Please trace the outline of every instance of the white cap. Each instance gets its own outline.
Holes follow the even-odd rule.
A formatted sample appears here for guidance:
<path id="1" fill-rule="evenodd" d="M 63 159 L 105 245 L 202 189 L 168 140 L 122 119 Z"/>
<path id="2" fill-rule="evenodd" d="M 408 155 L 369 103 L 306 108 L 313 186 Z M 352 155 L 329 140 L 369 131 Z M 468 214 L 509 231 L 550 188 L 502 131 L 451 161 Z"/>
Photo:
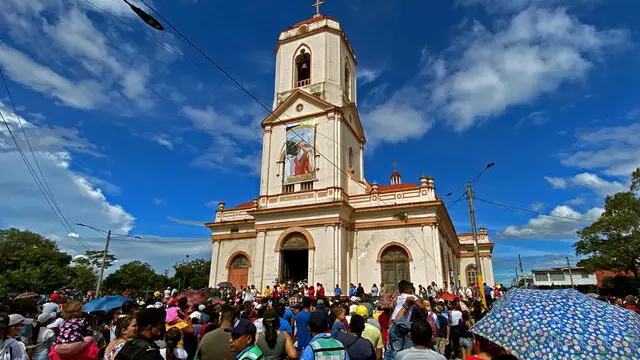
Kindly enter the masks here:
<path id="1" fill-rule="evenodd" d="M 38 323 L 43 324 L 47 323 L 47 322 L 56 318 L 57 317 L 56 313 L 48 312 L 50 313 L 43 313 L 38 316 L 37 321 Z"/>
<path id="2" fill-rule="evenodd" d="M 9 315 L 9 326 L 15 326 L 21 324 L 27 324 L 32 320 L 25 319 L 22 315 L 18 314 L 13 314 Z"/>
<path id="3" fill-rule="evenodd" d="M 198 310 L 200 311 L 204 311 L 206 308 L 207 307 L 203 304 L 202 304 L 198 306 Z"/>

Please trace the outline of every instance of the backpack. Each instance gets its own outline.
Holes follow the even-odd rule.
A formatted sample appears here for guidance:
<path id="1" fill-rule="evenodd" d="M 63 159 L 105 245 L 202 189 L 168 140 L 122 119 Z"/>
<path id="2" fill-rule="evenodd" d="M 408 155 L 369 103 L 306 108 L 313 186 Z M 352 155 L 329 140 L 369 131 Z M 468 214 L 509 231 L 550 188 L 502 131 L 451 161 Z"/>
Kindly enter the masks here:
<path id="1" fill-rule="evenodd" d="M 132 339 L 127 342 L 117 354 L 115 360 L 135 360 L 137 355 L 145 351 L 155 351 L 158 358 L 162 358 L 160 353 L 158 349 L 153 347 L 146 341 L 139 339 Z"/>
<path id="2" fill-rule="evenodd" d="M 447 335 L 448 318 L 441 314 L 438 314 L 437 317 L 440 325 L 437 333 L 437 337 L 441 338 L 445 338 Z"/>
<path id="3" fill-rule="evenodd" d="M 426 321 L 430 326 L 432 330 L 432 339 L 433 341 L 436 337 L 437 333 L 437 328 L 436 321 L 433 316 L 434 313 L 432 311 L 428 311 L 426 317 Z"/>

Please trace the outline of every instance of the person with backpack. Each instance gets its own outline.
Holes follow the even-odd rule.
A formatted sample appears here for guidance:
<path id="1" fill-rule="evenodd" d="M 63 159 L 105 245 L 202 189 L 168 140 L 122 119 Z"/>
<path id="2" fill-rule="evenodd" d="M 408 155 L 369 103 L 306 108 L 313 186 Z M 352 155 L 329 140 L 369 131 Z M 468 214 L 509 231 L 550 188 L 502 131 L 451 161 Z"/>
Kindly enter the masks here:
<path id="1" fill-rule="evenodd" d="M 423 320 L 418 319 L 411 324 L 410 335 L 414 345 L 411 348 L 400 351 L 395 355 L 395 360 L 447 360 L 444 356 L 432 350 L 432 345 L 431 338 L 432 340 L 431 326 Z"/>
<path id="2" fill-rule="evenodd" d="M 435 344 L 435 350 L 440 354 L 444 355 L 449 341 L 450 333 L 450 328 L 447 316 L 443 315 L 443 307 L 440 305 L 438 305 L 435 312 L 438 320 L 436 337 Z"/>
<path id="3" fill-rule="evenodd" d="M 351 360 L 374 360 L 378 359 L 376 351 L 372 343 L 368 340 L 362 337 L 362 334 L 365 328 L 365 318 L 356 314 L 351 317 L 350 326 L 350 332 L 339 332 L 332 336 L 343 344 Z"/>
<path id="4" fill-rule="evenodd" d="M 322 312 L 315 311 L 310 314 L 308 324 L 308 330 L 310 333 L 312 338 L 308 345 L 303 349 L 300 359 L 303 360 L 351 360 L 343 344 L 339 341 L 331 337 L 331 335 L 327 333 L 328 327 L 327 315 Z"/>

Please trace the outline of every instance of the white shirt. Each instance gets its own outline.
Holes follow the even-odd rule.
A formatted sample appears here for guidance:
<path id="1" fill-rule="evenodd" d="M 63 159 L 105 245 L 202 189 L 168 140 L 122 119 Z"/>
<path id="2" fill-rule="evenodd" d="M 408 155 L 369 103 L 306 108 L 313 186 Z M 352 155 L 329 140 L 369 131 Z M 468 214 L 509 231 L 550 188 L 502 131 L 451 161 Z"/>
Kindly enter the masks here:
<path id="1" fill-rule="evenodd" d="M 188 353 L 182 348 L 175 348 L 174 351 L 175 356 L 179 359 L 187 359 L 188 357 Z M 166 358 L 166 348 L 162 348 L 161 350 L 160 348 L 160 353 L 165 360 Z"/>
<path id="2" fill-rule="evenodd" d="M 395 360 L 447 360 L 444 356 L 430 349 L 421 349 L 413 347 L 412 348 L 406 349 L 398 352 L 395 356 Z"/>
<path id="3" fill-rule="evenodd" d="M 413 295 L 409 294 L 401 294 L 397 296 L 396 305 L 391 317 L 392 320 L 395 319 L 398 314 L 404 305 L 407 299 L 411 298 L 415 300 L 417 298 Z"/>
<path id="4" fill-rule="evenodd" d="M 452 310 L 450 311 L 451 321 L 451 325 L 454 326 L 458 325 L 460 319 L 462 319 L 462 312 L 457 310 Z"/>

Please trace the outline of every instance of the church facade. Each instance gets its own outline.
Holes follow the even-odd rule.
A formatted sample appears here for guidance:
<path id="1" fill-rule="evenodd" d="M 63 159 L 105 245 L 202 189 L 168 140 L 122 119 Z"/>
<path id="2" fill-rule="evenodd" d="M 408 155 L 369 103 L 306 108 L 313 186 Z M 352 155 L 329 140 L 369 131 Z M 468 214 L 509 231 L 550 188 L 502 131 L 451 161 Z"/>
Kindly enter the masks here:
<path id="1" fill-rule="evenodd" d="M 261 289 L 276 279 L 306 279 L 310 284 L 323 283 L 329 292 L 337 283 L 344 289 L 350 283 L 362 283 L 366 289 L 375 283 L 390 291 L 402 278 L 425 286 L 433 282 L 450 289 L 469 283 L 468 275 L 474 275 L 475 263 L 467 241 L 459 239 L 443 201 L 436 196 L 434 179 L 423 175 L 414 183 L 403 183 L 399 172 L 393 171 L 389 184 L 368 183 L 364 175 L 364 151 L 366 140 L 357 107 L 356 60 L 354 52 L 340 24 L 333 17 L 318 15 L 294 25 L 281 33 L 276 46 L 275 93 L 272 113 L 262 121 L 263 132 L 260 193 L 251 201 L 232 207 L 219 203 L 214 221 L 204 225 L 211 229 L 212 251 L 210 287 L 227 280 L 237 286 L 252 284 Z M 482 265 L 487 284 L 494 284 L 491 257 L 493 246 L 487 235 L 481 246 Z M 484 237 L 487 229 L 480 229 Z"/>

